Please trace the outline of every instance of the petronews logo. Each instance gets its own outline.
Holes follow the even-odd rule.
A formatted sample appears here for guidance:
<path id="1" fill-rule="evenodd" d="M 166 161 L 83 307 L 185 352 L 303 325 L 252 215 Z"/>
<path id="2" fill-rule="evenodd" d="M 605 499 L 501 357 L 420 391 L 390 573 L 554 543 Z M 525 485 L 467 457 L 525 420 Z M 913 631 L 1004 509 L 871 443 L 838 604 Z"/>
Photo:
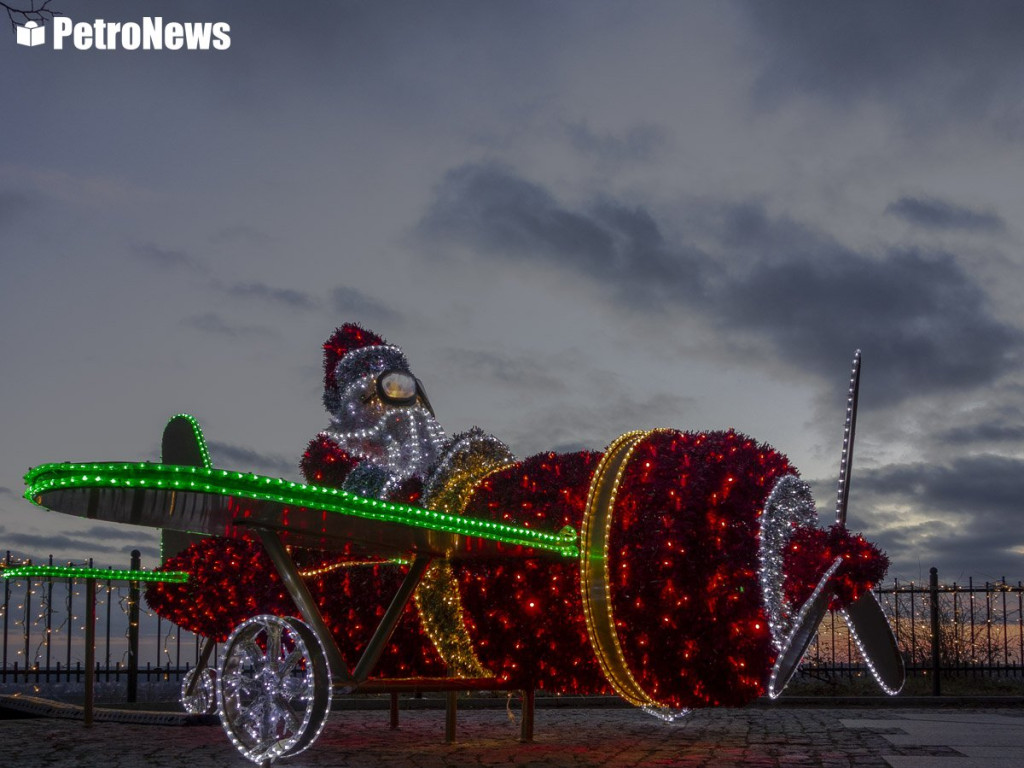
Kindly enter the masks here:
<path id="1" fill-rule="evenodd" d="M 163 17 L 144 17 L 141 22 L 111 22 L 96 18 L 93 22 L 75 22 L 64 16 L 54 16 L 53 22 L 52 46 L 54 50 L 63 50 L 67 41 L 77 50 L 130 51 L 139 50 L 226 50 L 231 46 L 230 25 L 225 22 L 164 22 Z"/>

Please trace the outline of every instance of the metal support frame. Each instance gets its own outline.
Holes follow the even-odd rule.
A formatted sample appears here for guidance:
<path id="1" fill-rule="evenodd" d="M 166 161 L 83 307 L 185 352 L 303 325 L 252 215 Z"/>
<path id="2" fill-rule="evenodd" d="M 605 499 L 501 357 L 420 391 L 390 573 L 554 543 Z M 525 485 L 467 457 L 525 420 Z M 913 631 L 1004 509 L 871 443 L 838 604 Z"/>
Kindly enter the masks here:
<path id="1" fill-rule="evenodd" d="M 302 579 L 292 559 L 275 531 L 252 525 L 252 529 L 256 532 L 297 608 L 322 643 L 331 669 L 332 683 L 354 690 L 366 681 L 378 662 L 404 611 L 432 561 L 431 556 L 417 554 L 411 567 L 354 668 L 350 669 L 343 656 L 314 599 Z"/>
<path id="2" fill-rule="evenodd" d="M 940 631 L 938 573 L 937 568 L 933 566 L 930 570 L 929 589 L 929 600 L 932 641 L 931 655 L 933 696 L 941 696 L 941 635 Z M 1005 607 L 1003 614 L 1005 623 Z M 1005 601 L 1005 591 L 1003 595 Z"/>
<path id="3" fill-rule="evenodd" d="M 520 738 L 520 742 L 525 743 L 530 743 L 533 741 L 534 731 L 535 691 L 531 683 L 531 686 L 522 690 L 522 717 Z"/>
<path id="4" fill-rule="evenodd" d="M 433 558 L 423 555 L 416 556 L 410 569 L 398 591 L 395 595 L 352 673 L 352 677 L 357 685 L 365 681 L 379 660 L 417 586 L 418 586 Z"/>
<path id="5" fill-rule="evenodd" d="M 253 526 L 252 530 L 256 532 L 282 580 L 286 589 L 303 617 L 323 644 L 333 680 L 350 685 L 354 682 L 347 664 L 314 599 L 302 579 L 295 565 L 276 532 L 268 529 Z"/>
<path id="6" fill-rule="evenodd" d="M 400 727 L 399 691 L 413 692 L 436 691 L 445 692 L 445 742 L 451 744 L 457 741 L 458 691 L 491 690 L 518 690 L 522 696 L 522 707 L 519 739 L 521 743 L 532 743 L 534 739 L 535 707 L 535 691 L 531 682 L 529 687 L 515 689 L 504 686 L 493 679 L 435 678 L 436 679 L 420 678 L 419 679 L 375 680 L 368 686 L 359 690 L 366 692 L 388 692 L 390 700 L 389 714 L 390 728 L 395 729 Z"/>
<path id="7" fill-rule="evenodd" d="M 456 739 L 457 713 L 458 704 L 457 691 L 450 690 L 445 693 L 445 743 L 450 744 L 455 743 Z"/>
<path id="8" fill-rule="evenodd" d="M 492 683 L 493 679 L 450 679 L 369 680 L 405 610 L 433 560 L 430 555 L 416 555 L 408 572 L 354 668 L 350 670 L 314 599 L 303 581 L 292 559 L 275 531 L 260 526 L 252 526 L 272 561 L 297 608 L 323 644 L 332 672 L 332 684 L 341 686 L 348 691 L 381 689 L 390 691 L 390 726 L 398 728 L 398 689 L 419 690 L 432 688 L 446 691 L 445 741 L 452 744 L 456 738 L 457 712 L 457 690 L 481 689 L 481 683 Z M 533 741 L 534 711 L 534 692 L 532 687 L 523 691 L 523 708 L 520 740 L 527 743 Z M 212 642 L 204 646 L 202 664 L 207 659 Z"/>
<path id="9" fill-rule="evenodd" d="M 197 664 L 185 690 L 184 695 L 189 696 L 193 695 L 200 679 L 202 669 L 207 666 L 216 642 L 212 637 L 207 637 L 204 641 Z"/>
<path id="10" fill-rule="evenodd" d="M 96 578 L 86 578 L 86 585 L 85 668 L 83 723 L 85 727 L 93 726 L 94 710 L 95 654 L 96 591 Z"/>
<path id="11" fill-rule="evenodd" d="M 126 698 L 127 702 L 132 703 L 137 702 L 138 694 L 139 653 L 140 629 L 140 605 L 141 595 L 139 581 L 129 581 L 128 611 L 129 615 L 128 636 L 128 672 Z M 131 552 L 130 570 L 135 571 L 141 570 L 141 552 L 136 549 Z M 137 499 L 142 497 L 137 494 Z"/>
<path id="12" fill-rule="evenodd" d="M 399 726 L 399 711 L 398 692 L 393 690 L 390 694 L 390 705 L 389 709 L 390 719 L 390 729 L 397 729 Z"/>

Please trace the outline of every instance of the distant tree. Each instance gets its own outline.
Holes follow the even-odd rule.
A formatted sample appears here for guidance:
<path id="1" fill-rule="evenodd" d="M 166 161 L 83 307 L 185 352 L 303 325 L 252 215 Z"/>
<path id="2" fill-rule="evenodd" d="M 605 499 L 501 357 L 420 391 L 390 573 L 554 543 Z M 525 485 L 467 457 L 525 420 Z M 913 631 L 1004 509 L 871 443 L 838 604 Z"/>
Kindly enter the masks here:
<path id="1" fill-rule="evenodd" d="M 43 0 L 39 3 L 35 0 L 29 0 L 26 2 L 9 3 L 0 1 L 0 8 L 6 11 L 13 30 L 19 23 L 23 24 L 29 21 L 35 21 L 39 23 L 44 23 L 48 20 L 52 21 L 55 15 L 64 15 L 58 11 L 51 10 L 49 6 L 52 0 Z"/>

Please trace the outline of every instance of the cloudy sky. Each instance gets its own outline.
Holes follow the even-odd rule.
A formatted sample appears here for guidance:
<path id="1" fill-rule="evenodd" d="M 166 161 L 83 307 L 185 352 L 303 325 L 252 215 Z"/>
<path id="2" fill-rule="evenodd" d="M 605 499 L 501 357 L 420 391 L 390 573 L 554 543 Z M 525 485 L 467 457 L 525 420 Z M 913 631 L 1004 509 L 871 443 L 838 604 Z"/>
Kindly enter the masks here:
<path id="1" fill-rule="evenodd" d="M 823 517 L 831 517 L 849 362 L 858 347 L 865 361 L 849 524 L 889 551 L 894 576 L 921 580 L 935 564 L 944 580 L 1024 579 L 1024 357 L 1023 227 L 1024 6 L 1018 2 L 308 2 L 52 2 L 71 19 L 222 21 L 232 26 L 227 51 L 84 51 L 17 47 L 12 29 L 0 28 L 0 409 L 0 550 L 122 564 L 135 546 L 156 565 L 155 532 L 83 521 L 39 509 L 21 499 L 25 469 L 52 460 L 157 459 L 164 422 L 183 410 L 201 419 L 217 465 L 298 479 L 297 462 L 307 441 L 328 422 L 321 403 L 321 343 L 340 323 L 358 320 L 404 348 L 449 433 L 476 425 L 503 438 L 520 457 L 548 449 L 602 448 L 623 431 L 639 427 L 736 428 L 785 452 L 814 485 Z"/>

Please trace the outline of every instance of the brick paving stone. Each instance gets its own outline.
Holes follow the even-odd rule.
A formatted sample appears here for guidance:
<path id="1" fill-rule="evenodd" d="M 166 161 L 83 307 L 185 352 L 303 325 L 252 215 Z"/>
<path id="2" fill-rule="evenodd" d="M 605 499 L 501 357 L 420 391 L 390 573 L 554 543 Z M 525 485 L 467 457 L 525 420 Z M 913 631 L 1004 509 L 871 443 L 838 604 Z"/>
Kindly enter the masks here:
<path id="1" fill-rule="evenodd" d="M 456 744 L 443 743 L 443 712 L 436 710 L 403 710 L 399 730 L 388 729 L 387 712 L 358 710 L 332 713 L 323 735 L 308 751 L 277 763 L 282 768 L 425 768 L 514 766 L 525 768 L 669 768 L 813 766 L 828 768 L 890 768 L 886 757 L 956 757 L 962 754 L 940 744 L 895 743 L 885 737 L 902 733 L 897 717 L 876 709 L 793 708 L 698 711 L 682 722 L 667 725 L 631 709 L 537 709 L 534 743 L 520 744 L 518 726 L 504 710 L 460 710 Z M 218 726 L 171 726 L 103 722 L 86 729 L 80 721 L 53 719 L 0 719 L 0 736 L 7 755 L 15 757 L 19 768 L 79 768 L 96 765 L 106 768 L 245 768 L 250 765 L 239 755 Z M 860 720 L 866 726 L 877 724 L 885 728 L 856 727 Z"/>

